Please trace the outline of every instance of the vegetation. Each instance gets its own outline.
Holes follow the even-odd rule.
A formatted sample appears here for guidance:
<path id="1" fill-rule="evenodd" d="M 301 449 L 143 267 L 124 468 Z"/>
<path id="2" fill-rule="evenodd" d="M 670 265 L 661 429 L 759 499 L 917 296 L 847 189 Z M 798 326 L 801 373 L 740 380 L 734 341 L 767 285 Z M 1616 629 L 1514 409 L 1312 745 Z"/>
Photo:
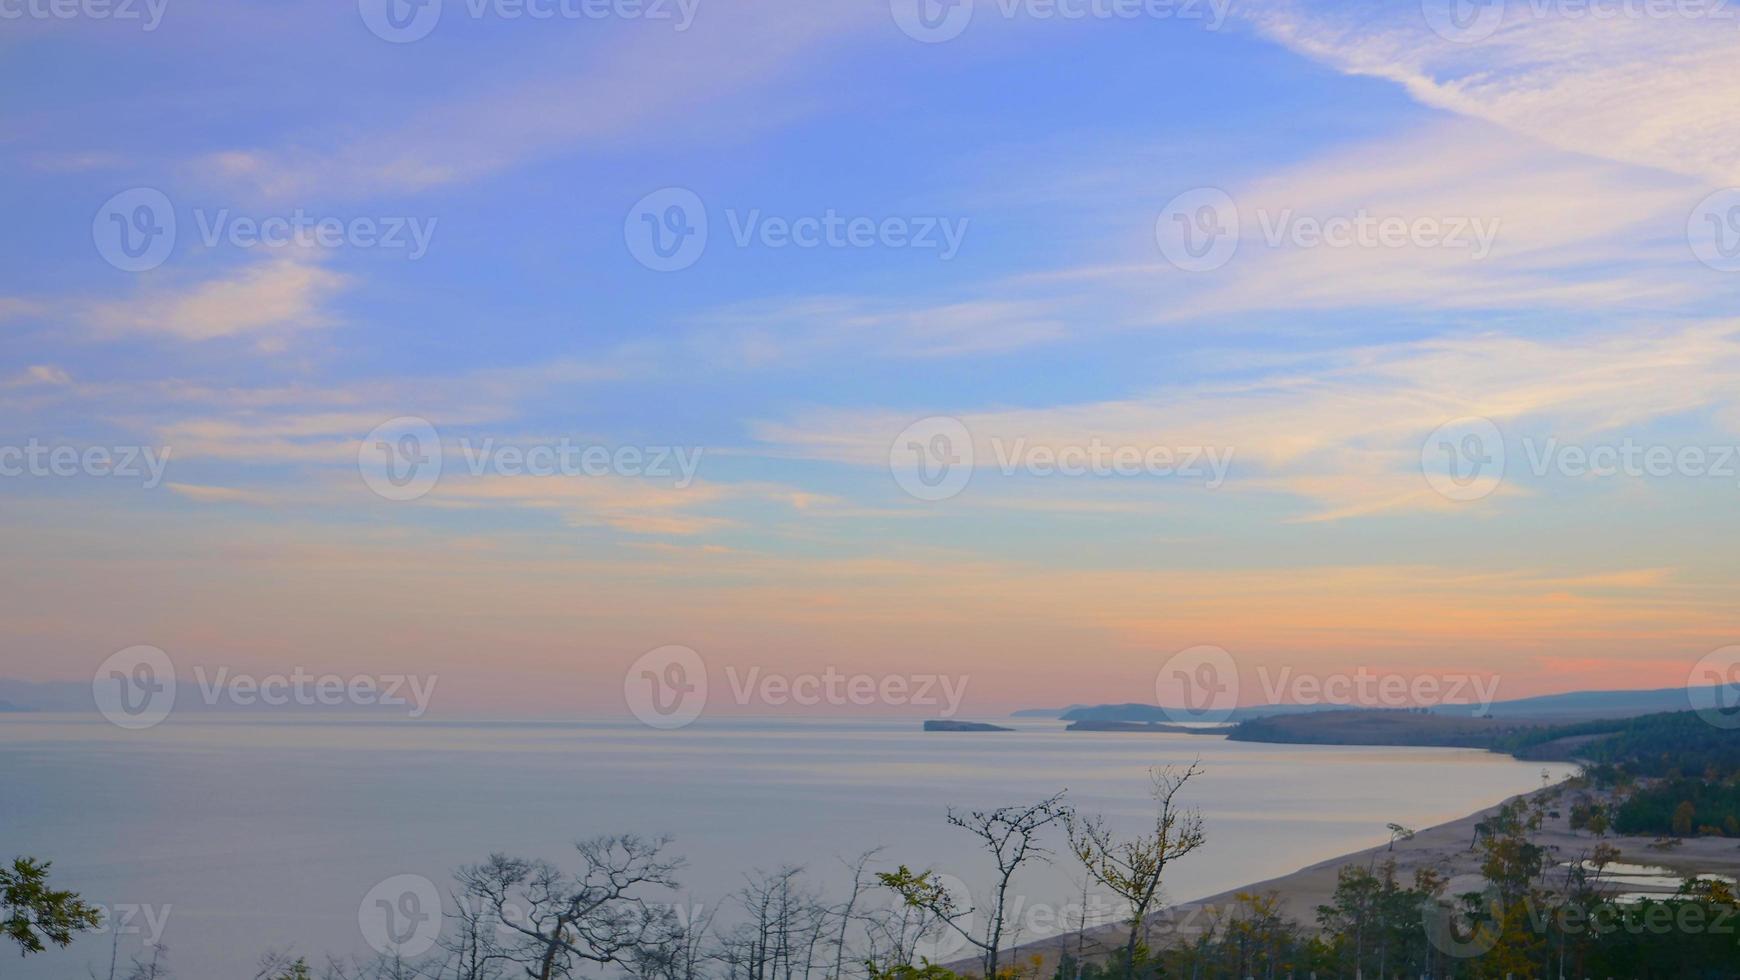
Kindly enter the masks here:
<path id="1" fill-rule="evenodd" d="M 1388 745 L 1493 748 L 1506 741 L 1523 737 L 1536 729 L 1530 723 L 1460 715 L 1437 714 L 1411 710 L 1355 709 L 1280 715 L 1247 720 L 1237 725 L 1228 735 L 1229 740 L 1295 744 Z"/>
<path id="2" fill-rule="evenodd" d="M 1206 842 L 1200 813 L 1182 807 L 1179 798 L 1189 781 L 1203 772 L 1196 763 L 1181 770 L 1166 768 L 1152 772 L 1152 793 L 1156 806 L 1154 822 L 1148 834 L 1130 839 L 1117 839 L 1102 818 L 1071 818 L 1068 822 L 1071 849 L 1093 881 L 1108 889 L 1127 905 L 1129 928 L 1121 959 L 1126 977 L 1135 973 L 1136 954 L 1150 909 L 1154 908 L 1167 866 L 1195 851 Z"/>
<path id="3" fill-rule="evenodd" d="M 1609 813 L 1573 812 L 1573 824 L 1603 829 L 1607 820 L 1620 833 L 1634 835 L 1740 837 L 1740 733 L 1710 725 L 1695 712 L 1687 711 L 1539 729 L 1499 746 L 1523 756 L 1545 745 L 1576 741 L 1579 755 L 1589 761 L 1588 776 L 1598 785 L 1623 789 L 1625 798 Z"/>
<path id="4" fill-rule="evenodd" d="M 103 918 L 97 909 L 83 902 L 77 893 L 50 888 L 47 875 L 53 863 L 20 856 L 14 860 L 10 868 L 0 867 L 0 933 L 20 947 L 20 955 L 43 952 L 49 942 L 63 948 L 71 944 L 77 933 L 98 929 Z"/>
<path id="5" fill-rule="evenodd" d="M 904 864 L 895 872 L 878 875 L 882 884 L 896 892 L 908 906 L 933 915 L 945 927 L 954 931 L 982 953 L 983 977 L 997 977 L 1000 953 L 1008 920 L 1009 890 L 1015 874 L 1028 861 L 1050 853 L 1038 842 L 1043 829 L 1069 818 L 1071 811 L 1062 801 L 1062 792 L 1032 805 L 1004 807 L 989 811 L 949 812 L 947 821 L 953 826 L 970 831 L 991 855 L 996 868 L 994 888 L 983 933 L 977 935 L 962 923 L 973 915 L 973 906 L 965 906 L 928 871 L 914 874 Z"/>

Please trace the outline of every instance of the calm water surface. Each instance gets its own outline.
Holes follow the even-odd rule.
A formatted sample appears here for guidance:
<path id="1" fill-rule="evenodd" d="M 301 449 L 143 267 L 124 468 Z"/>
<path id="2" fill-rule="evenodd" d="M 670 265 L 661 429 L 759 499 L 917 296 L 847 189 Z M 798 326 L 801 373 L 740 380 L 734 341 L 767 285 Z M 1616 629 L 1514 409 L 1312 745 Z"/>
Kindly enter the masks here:
<path id="1" fill-rule="evenodd" d="M 987 807 L 1034 800 L 1067 787 L 1071 802 L 1135 832 L 1145 823 L 1149 767 L 1200 758 L 1207 771 L 1189 794 L 1205 816 L 1210 843 L 1168 876 L 1168 897 L 1188 900 L 1381 842 L 1390 820 L 1417 827 L 1456 817 L 1540 784 L 1542 767 L 1478 751 L 1257 745 L 1212 736 L 1064 733 L 1056 722 L 1027 723 L 1007 734 L 924 734 L 915 722 L 712 721 L 671 733 L 622 724 L 178 718 L 145 732 L 127 732 L 87 718 L 0 715 L 0 852 L 52 858 L 57 882 L 105 906 L 149 906 L 165 918 L 162 936 L 180 980 L 246 978 L 262 949 L 290 946 L 310 956 L 367 954 L 356 907 L 372 885 L 397 874 L 421 874 L 445 886 L 453 868 L 499 851 L 565 861 L 575 838 L 626 831 L 671 835 L 690 864 L 682 876 L 686 901 L 711 906 L 742 885 L 744 872 L 801 863 L 823 887 L 843 884 L 840 858 L 883 844 L 889 862 L 942 868 L 978 887 L 987 872 L 964 833 L 944 825 L 945 806 Z M 69 951 L 0 962 L 0 979 L 67 980 L 108 965 L 109 939 L 86 936 Z M 1062 863 L 1027 874 L 1019 888 L 1035 902 L 1067 902 L 1075 872 Z M 122 937 L 122 959 L 140 947 L 141 936 Z"/>

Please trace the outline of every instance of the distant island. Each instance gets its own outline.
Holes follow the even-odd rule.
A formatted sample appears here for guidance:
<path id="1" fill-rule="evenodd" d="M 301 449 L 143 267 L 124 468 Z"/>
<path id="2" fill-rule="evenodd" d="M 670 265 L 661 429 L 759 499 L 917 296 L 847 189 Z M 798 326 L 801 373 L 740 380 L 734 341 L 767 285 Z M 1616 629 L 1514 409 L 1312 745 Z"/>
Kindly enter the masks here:
<path id="1" fill-rule="evenodd" d="M 923 730 L 927 732 L 1008 732 L 1014 729 L 986 723 L 971 722 L 948 720 L 926 720 L 923 725 Z"/>

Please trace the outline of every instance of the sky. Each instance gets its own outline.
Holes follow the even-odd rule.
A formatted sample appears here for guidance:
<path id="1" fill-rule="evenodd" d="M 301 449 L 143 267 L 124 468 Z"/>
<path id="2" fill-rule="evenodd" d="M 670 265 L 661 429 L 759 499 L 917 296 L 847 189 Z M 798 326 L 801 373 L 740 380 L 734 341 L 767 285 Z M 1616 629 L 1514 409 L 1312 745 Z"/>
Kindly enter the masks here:
<path id="1" fill-rule="evenodd" d="M 617 716 L 648 651 L 689 648 L 721 692 L 749 677 L 958 678 L 965 715 L 1072 702 L 1145 701 L 1179 650 L 1226 650 L 1252 703 L 1272 674 L 1488 677 L 1507 698 L 1571 689 L 1681 686 L 1708 655 L 1740 643 L 1740 320 L 1740 14 L 1695 4 L 1045 0 L 367 0 L 295 5 L 265 0 L 0 0 L 0 536 L 0 678 L 86 683 L 115 652 L 143 645 L 165 650 L 177 671 L 438 676 L 444 712 Z M 770 707 L 758 696 L 716 698 L 724 712 Z"/>

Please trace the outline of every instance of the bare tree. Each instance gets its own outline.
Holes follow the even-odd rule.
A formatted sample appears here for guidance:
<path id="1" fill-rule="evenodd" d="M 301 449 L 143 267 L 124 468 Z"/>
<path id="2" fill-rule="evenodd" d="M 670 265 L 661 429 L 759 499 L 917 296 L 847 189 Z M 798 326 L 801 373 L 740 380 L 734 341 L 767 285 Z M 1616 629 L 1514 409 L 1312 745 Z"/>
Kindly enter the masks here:
<path id="1" fill-rule="evenodd" d="M 1387 851 L 1393 852 L 1395 843 L 1399 841 L 1411 840 L 1417 832 L 1398 823 L 1392 822 L 1386 825 L 1389 833 L 1389 839 Z"/>
<path id="2" fill-rule="evenodd" d="M 578 963 L 611 964 L 634 969 L 644 956 L 667 946 L 677 928 L 672 910 L 647 902 L 647 890 L 676 888 L 674 876 L 682 860 L 663 856 L 669 840 L 622 835 L 595 838 L 575 844 L 585 868 L 572 876 L 549 862 L 494 855 L 484 864 L 463 868 L 457 875 L 466 896 L 482 901 L 495 923 L 513 936 L 501 948 L 500 957 L 520 965 L 531 980 L 556 980 L 573 976 Z"/>
<path id="3" fill-rule="evenodd" d="M 974 908 L 961 908 L 947 888 L 936 879 L 932 871 L 915 873 L 903 864 L 896 872 L 878 874 L 881 883 L 897 892 L 907 904 L 926 910 L 980 951 L 985 980 L 997 978 L 1000 949 L 1006 928 L 1010 885 L 1015 874 L 1029 859 L 1046 857 L 1050 852 L 1037 841 L 1043 829 L 1068 818 L 1071 813 L 1061 792 L 1031 805 L 1003 807 L 987 811 L 948 811 L 948 823 L 973 833 L 992 857 L 997 870 L 983 935 L 974 935 L 969 925 Z"/>
<path id="4" fill-rule="evenodd" d="M 686 904 L 687 913 L 678 920 L 676 931 L 667 937 L 664 943 L 646 956 L 641 975 L 649 980 L 705 980 L 705 964 L 720 957 L 710 946 L 713 938 L 710 934 L 715 911 L 707 910 L 704 914 L 698 904 Z"/>
<path id="5" fill-rule="evenodd" d="M 835 913 L 838 920 L 838 931 L 834 940 L 835 952 L 833 980 L 844 980 L 849 931 L 856 917 L 856 907 L 862 893 L 866 866 L 882 851 L 879 847 L 862 852 L 854 863 L 848 865 L 852 873 L 850 889 L 846 901 Z"/>
<path id="6" fill-rule="evenodd" d="M 913 965 L 918 942 L 926 935 L 937 930 L 938 917 L 927 909 L 901 901 L 891 907 L 867 911 L 864 916 L 866 944 L 864 959 L 872 973 L 885 972 L 896 966 Z"/>
<path id="7" fill-rule="evenodd" d="M 312 974 L 304 958 L 295 955 L 289 950 L 268 950 L 260 959 L 258 968 L 253 980 L 313 980 Z"/>
<path id="8" fill-rule="evenodd" d="M 723 957 L 734 980 L 796 980 L 807 977 L 816 965 L 816 957 L 826 929 L 828 910 L 801 884 L 802 867 L 788 866 L 775 872 L 751 876 L 748 885 L 738 894 L 748 918 L 725 942 Z"/>
<path id="9" fill-rule="evenodd" d="M 497 940 L 498 923 L 492 909 L 476 895 L 461 893 L 453 896 L 455 911 L 448 915 L 455 928 L 443 930 L 439 943 L 446 955 L 444 961 L 431 972 L 436 980 L 500 980 L 504 972 L 507 957 Z"/>
<path id="10" fill-rule="evenodd" d="M 1203 823 L 1198 811 L 1182 807 L 1177 798 L 1189 780 L 1203 772 L 1196 762 L 1181 770 L 1168 766 L 1151 772 L 1156 809 L 1153 829 L 1139 838 L 1117 839 L 1099 816 L 1069 820 L 1071 849 L 1092 878 L 1128 903 L 1130 926 L 1123 954 L 1126 977 L 1134 975 L 1136 949 L 1147 915 L 1156 907 L 1167 866 L 1200 847 L 1204 841 Z"/>
<path id="11" fill-rule="evenodd" d="M 150 956 L 148 959 L 141 955 L 133 956 L 131 963 L 131 969 L 126 975 L 126 980 L 169 980 L 172 975 L 167 965 L 163 962 L 167 955 L 168 948 L 159 942 L 149 947 Z"/>

